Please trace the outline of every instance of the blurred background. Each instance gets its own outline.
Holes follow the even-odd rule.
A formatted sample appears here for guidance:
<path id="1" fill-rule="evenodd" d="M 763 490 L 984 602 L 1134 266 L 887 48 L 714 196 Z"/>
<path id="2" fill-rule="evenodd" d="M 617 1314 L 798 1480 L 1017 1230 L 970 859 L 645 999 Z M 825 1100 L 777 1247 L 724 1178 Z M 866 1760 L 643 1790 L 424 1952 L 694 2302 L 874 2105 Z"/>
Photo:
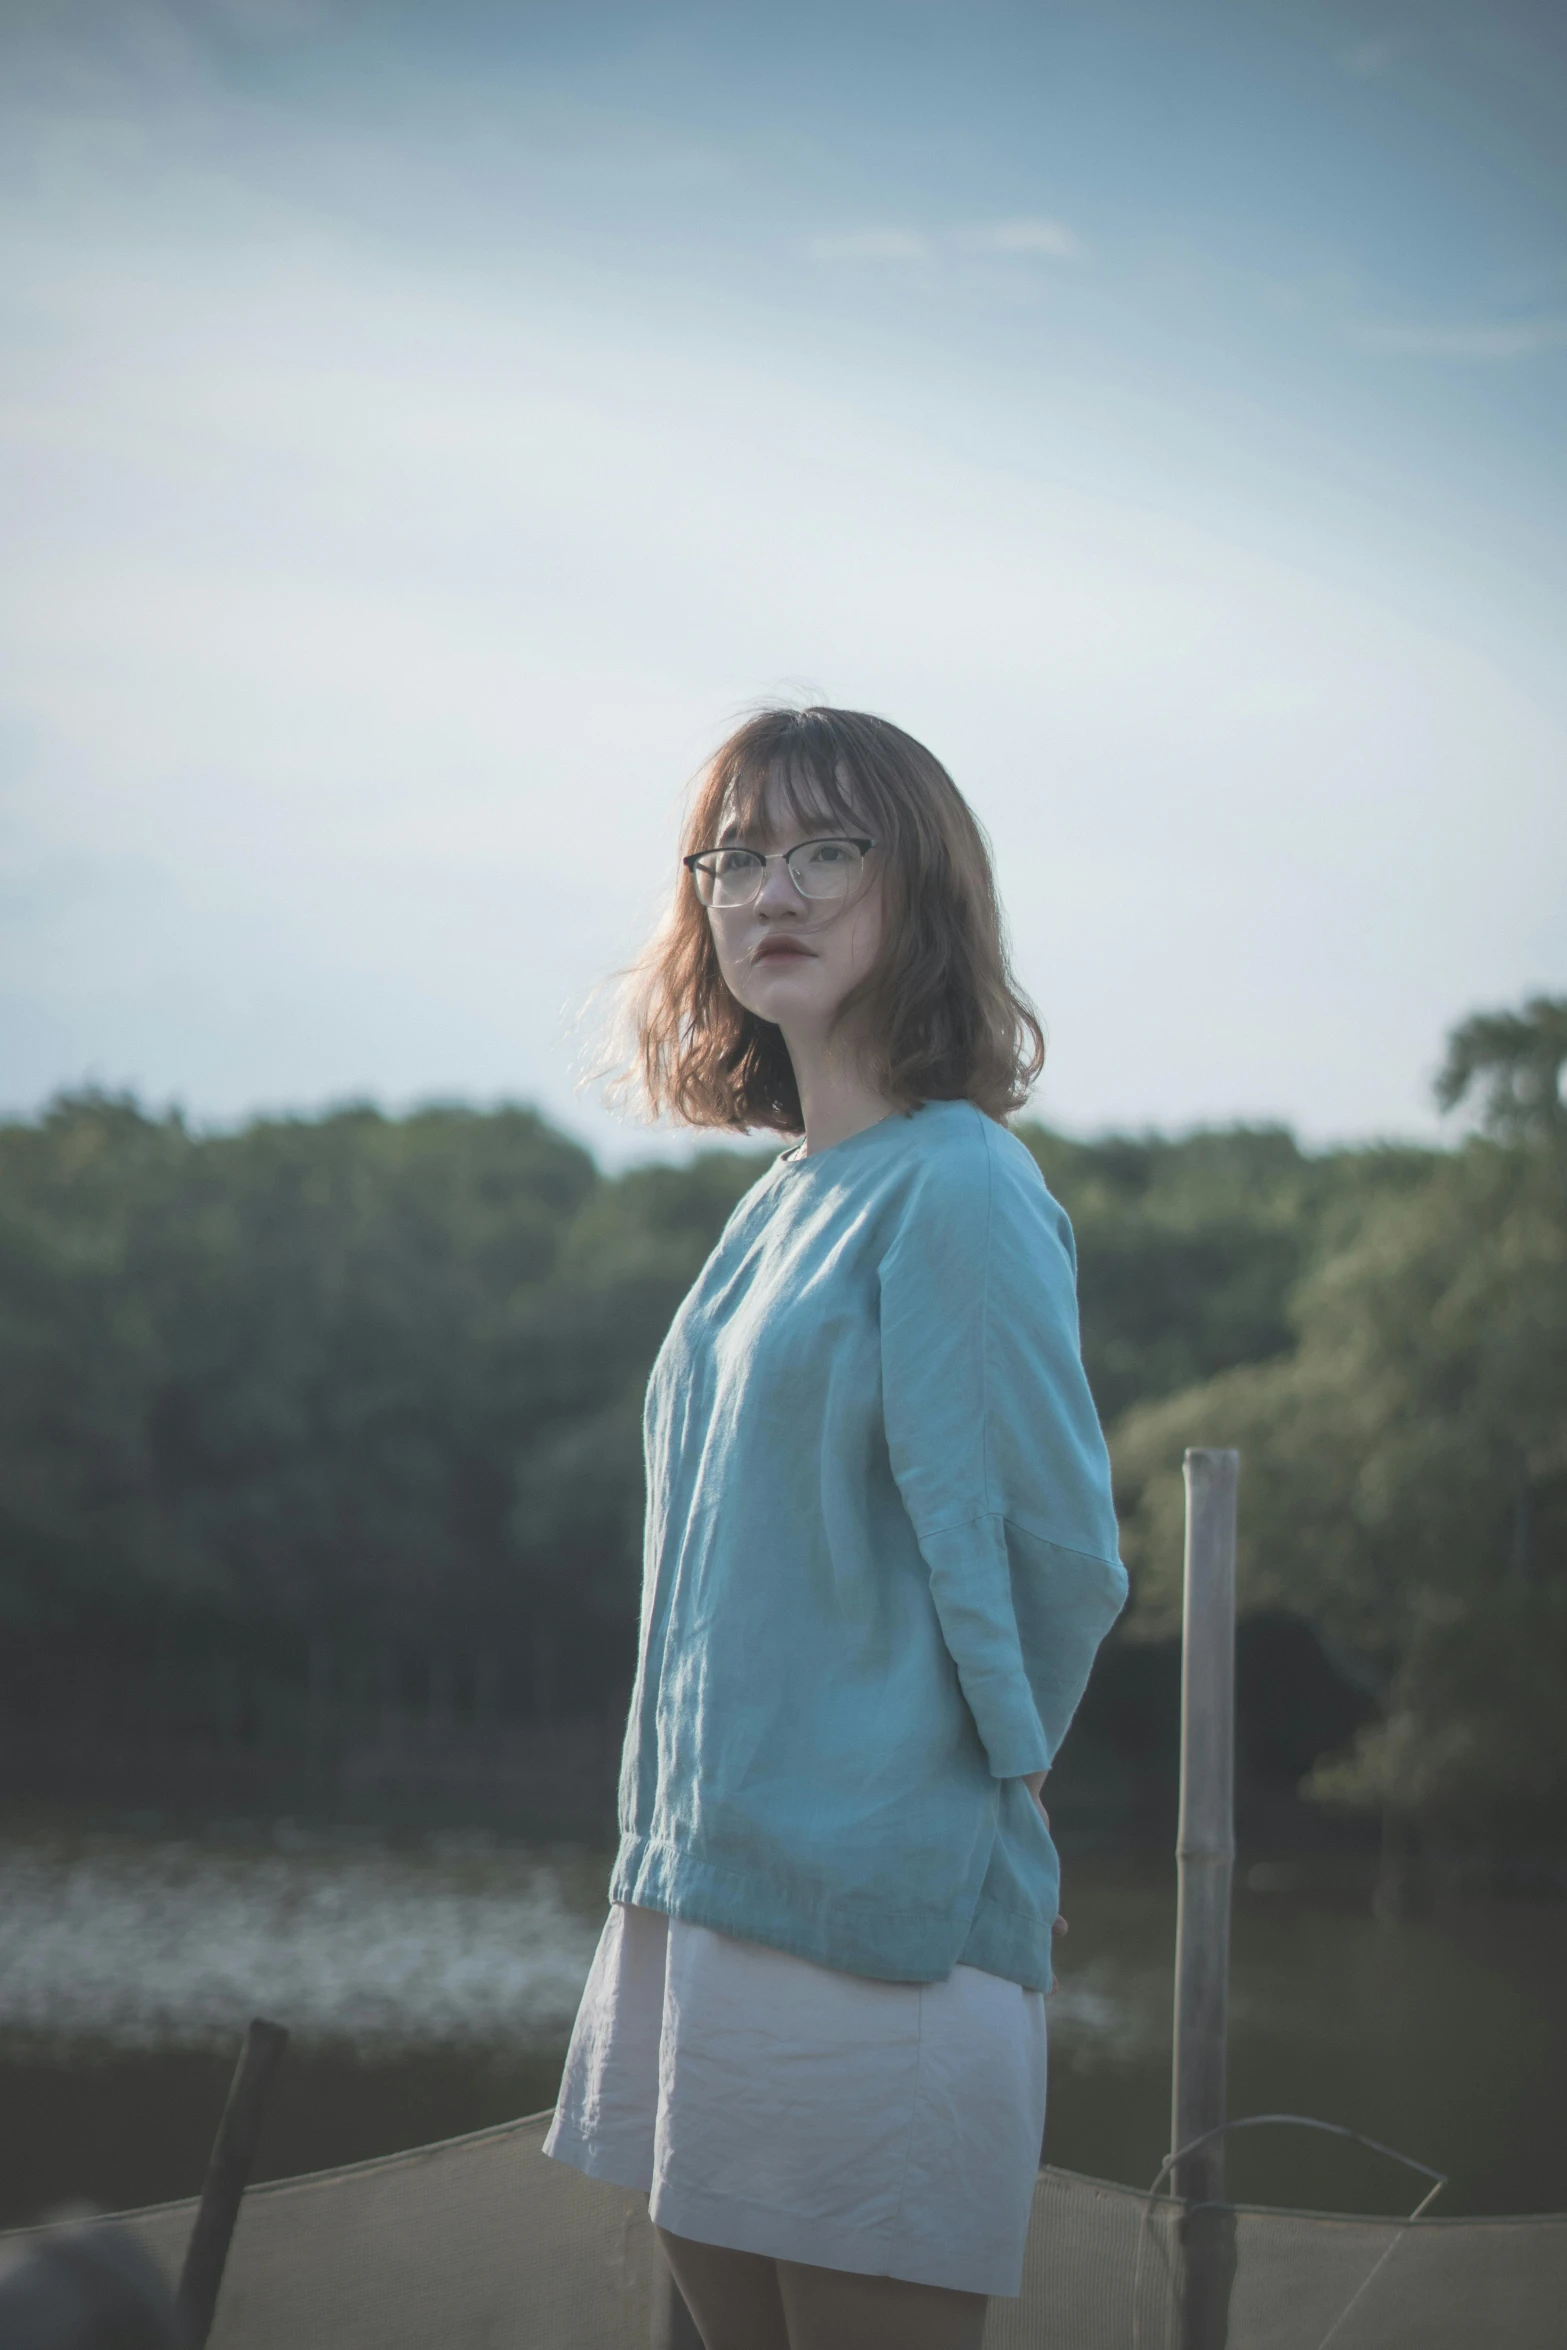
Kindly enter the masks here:
<path id="1" fill-rule="evenodd" d="M 879 710 L 931 743 L 992 832 L 1020 970 L 1052 1032 L 1046 1077 L 1021 1129 L 1077 1226 L 1086 1361 L 1111 1438 L 1133 1594 L 1051 1786 L 1073 1924 L 1054 2012 L 1051 2158 L 1144 2185 L 1166 2151 L 1182 1447 L 1242 1447 L 1241 1783 L 1231 2107 L 1321 2113 L 1452 2172 L 1450 2210 L 1567 2208 L 1567 1108 L 1567 691 L 1560 662 L 1567 373 L 1567 28 L 1544 0 L 836 0 L 477 5 L 477 0 L 9 0 L 0 20 L 0 891 L 0 2209 L 3 2224 L 71 2193 L 123 2205 L 196 2189 L 239 2029 L 259 2009 L 295 2034 L 262 2149 L 273 2175 L 389 2150 L 547 2104 L 600 1921 L 638 1596 L 640 1389 L 672 1309 L 770 1149 L 628 1125 L 586 1085 L 603 995 L 660 910 L 688 778 L 747 707 L 801 695 Z M 1281 2143 L 1236 2148 L 1235 2191 L 1331 2208 L 1395 2208 L 1403 2183 L 1355 2155 Z"/>

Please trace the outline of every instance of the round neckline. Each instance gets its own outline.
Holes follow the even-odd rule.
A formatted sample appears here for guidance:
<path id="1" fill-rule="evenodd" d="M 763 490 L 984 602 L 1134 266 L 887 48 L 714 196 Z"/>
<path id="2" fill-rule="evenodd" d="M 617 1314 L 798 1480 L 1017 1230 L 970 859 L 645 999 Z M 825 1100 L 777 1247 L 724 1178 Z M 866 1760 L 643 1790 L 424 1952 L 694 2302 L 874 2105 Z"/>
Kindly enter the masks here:
<path id="1" fill-rule="evenodd" d="M 891 1109 L 884 1116 L 816 1153 L 804 1154 L 803 1136 L 800 1142 L 780 1154 L 776 1164 L 784 1175 L 793 1176 L 807 1171 L 894 1125 L 912 1118 L 916 1112 Z"/>

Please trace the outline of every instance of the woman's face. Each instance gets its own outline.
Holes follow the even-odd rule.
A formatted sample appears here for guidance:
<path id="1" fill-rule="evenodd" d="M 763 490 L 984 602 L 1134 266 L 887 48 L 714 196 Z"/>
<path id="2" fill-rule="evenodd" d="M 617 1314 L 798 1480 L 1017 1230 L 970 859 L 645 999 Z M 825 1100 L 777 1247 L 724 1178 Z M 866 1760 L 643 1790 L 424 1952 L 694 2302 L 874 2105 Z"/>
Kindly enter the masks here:
<path id="1" fill-rule="evenodd" d="M 824 1040 L 844 999 L 872 970 L 880 953 L 883 925 L 882 889 L 874 849 L 867 858 L 859 880 L 844 898 L 824 901 L 807 898 L 797 888 L 781 855 L 805 841 L 843 833 L 842 817 L 805 822 L 792 815 L 777 792 L 767 794 L 761 827 L 746 830 L 731 822 L 722 827 L 717 845 L 746 847 L 771 856 L 756 898 L 745 906 L 707 909 L 720 971 L 729 990 L 745 1009 L 783 1029 L 786 1042 Z"/>

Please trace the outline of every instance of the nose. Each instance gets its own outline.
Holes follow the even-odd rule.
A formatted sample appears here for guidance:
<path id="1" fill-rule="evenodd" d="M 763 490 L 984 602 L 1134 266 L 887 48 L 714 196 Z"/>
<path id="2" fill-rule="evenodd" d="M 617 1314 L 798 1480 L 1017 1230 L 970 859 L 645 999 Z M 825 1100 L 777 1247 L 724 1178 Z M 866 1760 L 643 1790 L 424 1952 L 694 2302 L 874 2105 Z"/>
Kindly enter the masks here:
<path id="1" fill-rule="evenodd" d="M 783 914 L 795 915 L 804 910 L 804 900 L 795 885 L 784 859 L 780 857 L 767 865 L 754 905 L 756 910 L 770 919 Z"/>

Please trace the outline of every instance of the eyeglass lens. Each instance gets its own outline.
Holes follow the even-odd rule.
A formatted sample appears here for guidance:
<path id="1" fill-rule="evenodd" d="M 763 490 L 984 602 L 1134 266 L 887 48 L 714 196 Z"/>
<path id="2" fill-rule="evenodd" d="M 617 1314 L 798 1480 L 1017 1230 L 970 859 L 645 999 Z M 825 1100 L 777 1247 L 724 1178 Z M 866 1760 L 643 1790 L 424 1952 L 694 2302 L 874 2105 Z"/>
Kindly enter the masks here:
<path id="1" fill-rule="evenodd" d="M 787 853 L 785 862 L 796 888 L 810 900 L 829 900 L 843 896 L 854 884 L 863 867 L 863 854 L 853 841 L 833 838 L 805 843 Z M 702 858 L 695 868 L 699 894 L 705 904 L 727 907 L 750 903 L 761 887 L 766 862 L 756 851 L 724 848 Z"/>

